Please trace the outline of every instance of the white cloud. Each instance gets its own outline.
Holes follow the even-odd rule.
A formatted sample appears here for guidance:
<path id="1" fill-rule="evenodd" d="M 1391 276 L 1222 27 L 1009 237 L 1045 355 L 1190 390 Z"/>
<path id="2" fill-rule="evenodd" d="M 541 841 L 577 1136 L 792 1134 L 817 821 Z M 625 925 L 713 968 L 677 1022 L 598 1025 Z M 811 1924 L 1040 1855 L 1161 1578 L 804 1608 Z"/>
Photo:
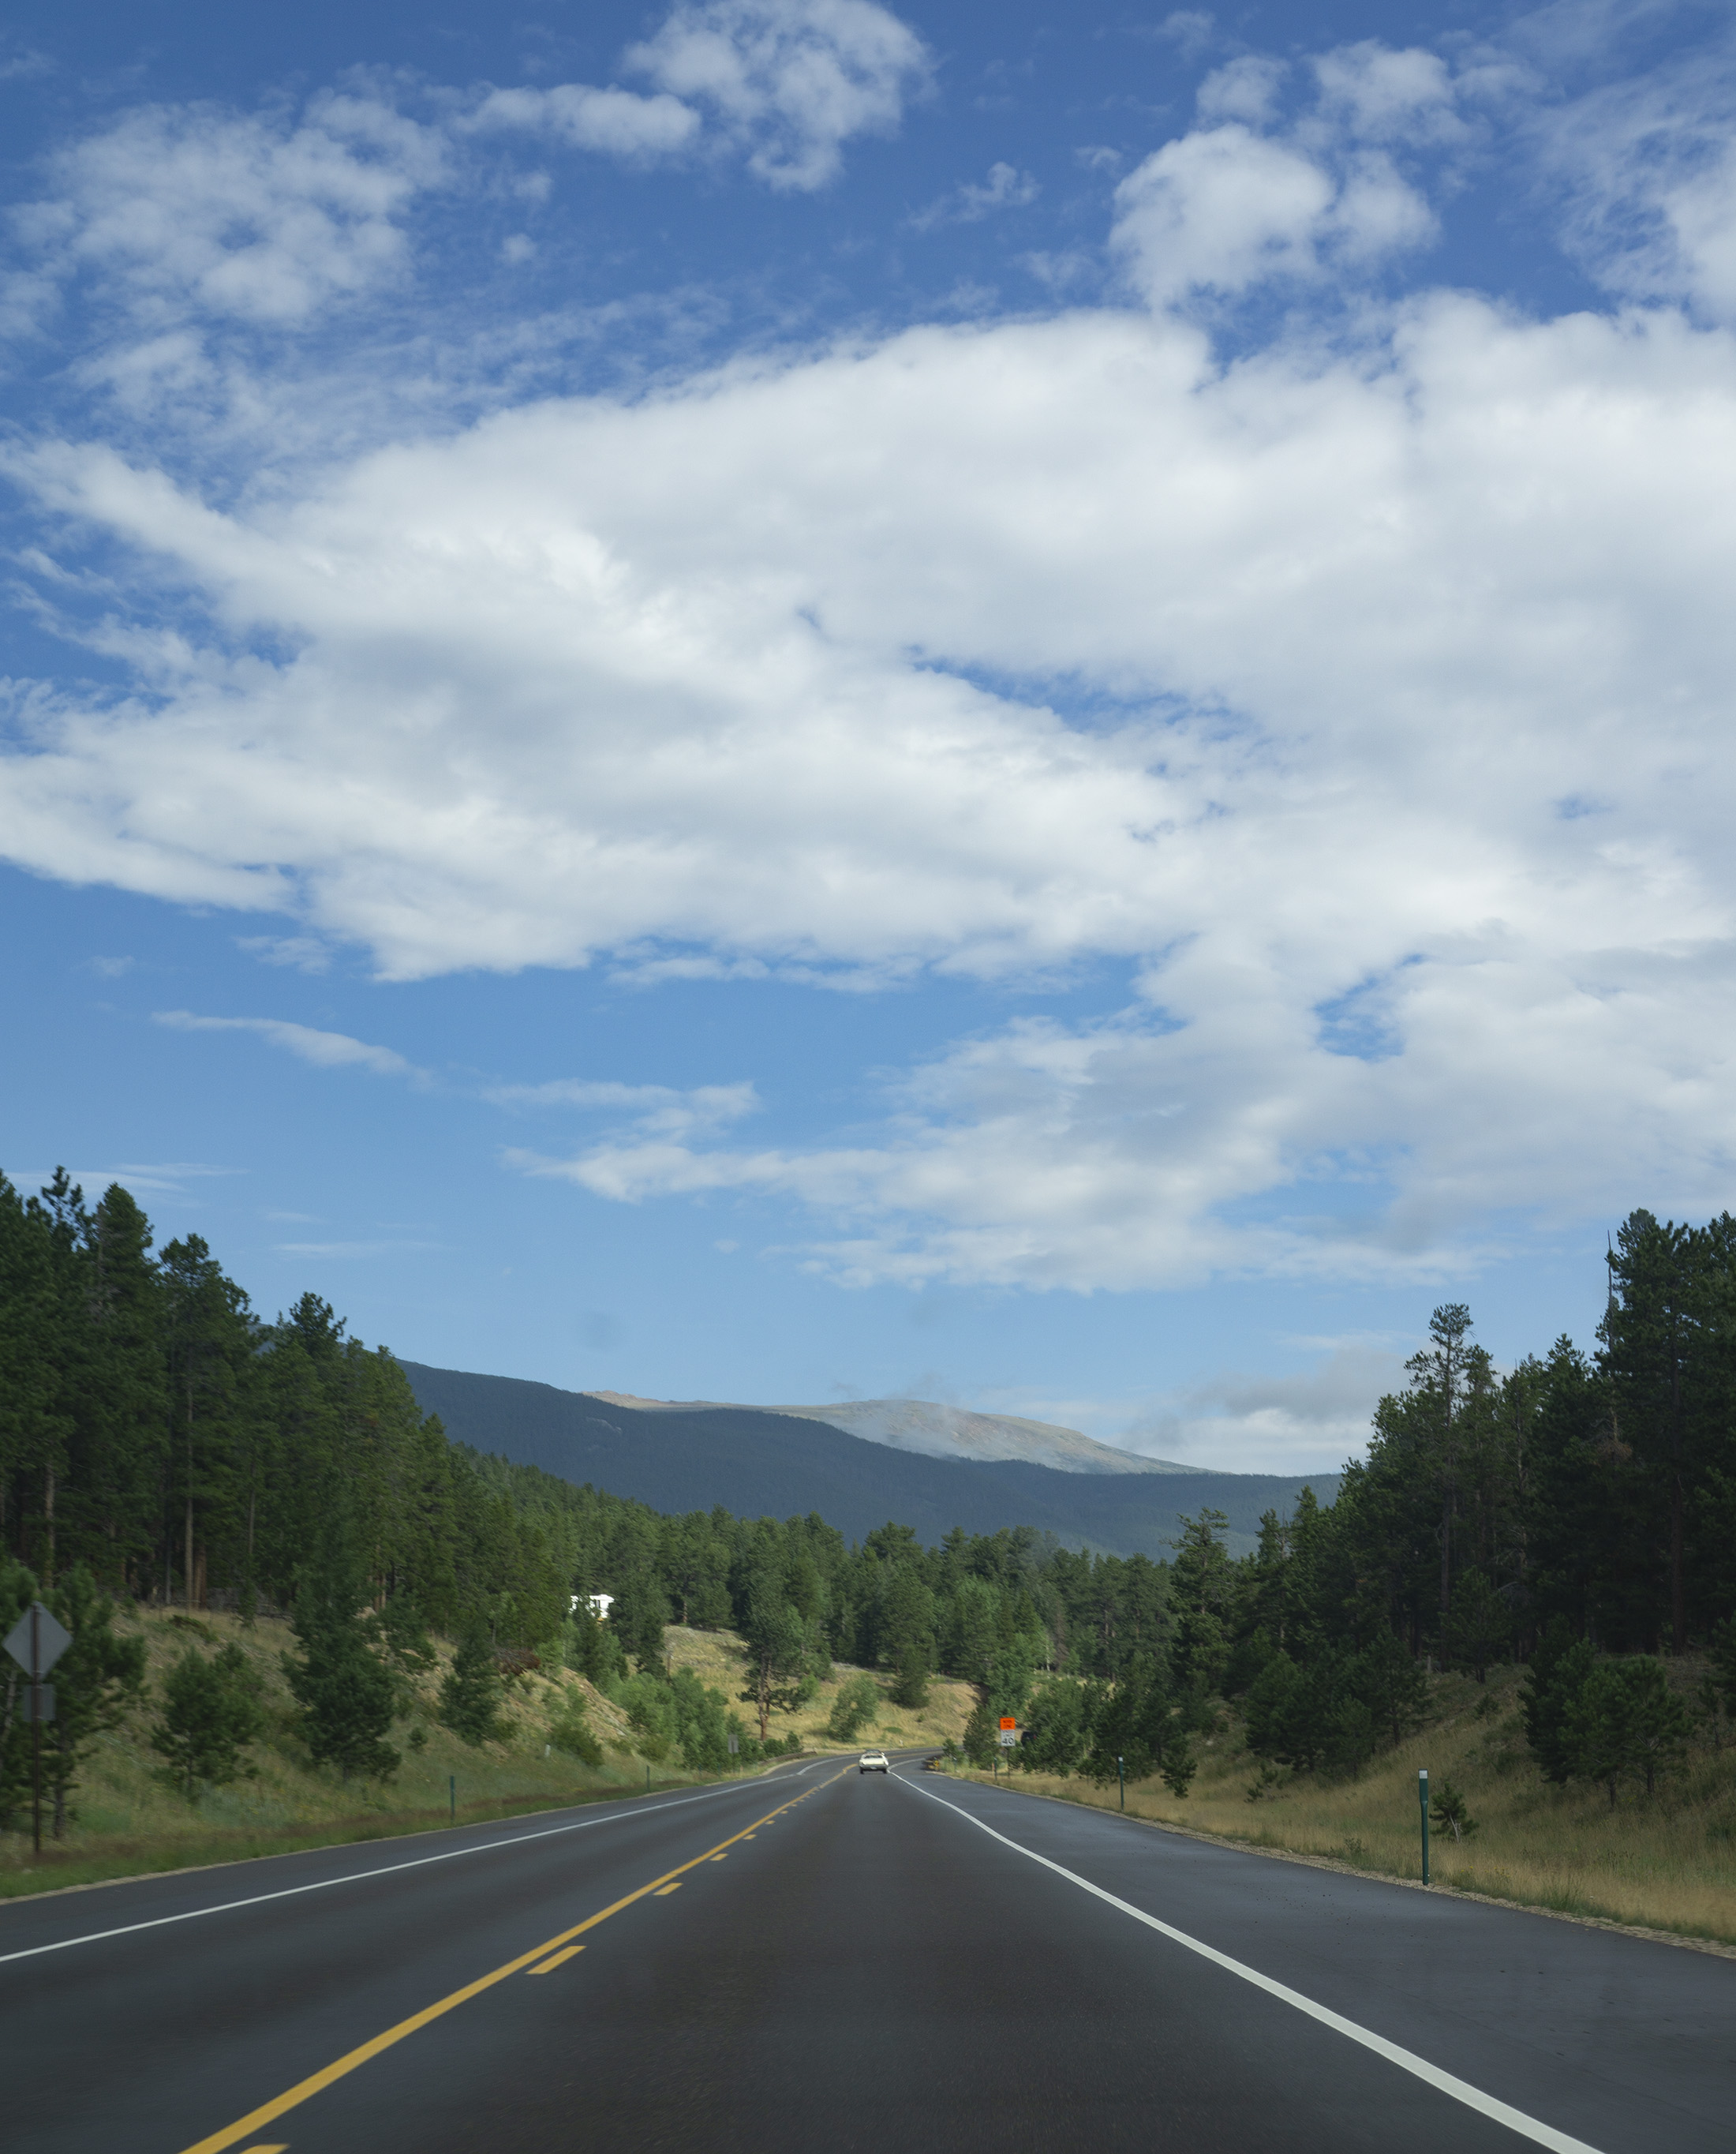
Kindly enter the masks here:
<path id="1" fill-rule="evenodd" d="M 361 1067 L 379 1074 L 415 1074 L 413 1065 L 393 1050 L 339 1034 L 313 1029 L 293 1022 L 262 1018 L 210 1017 L 181 1010 L 154 1013 L 154 1022 L 174 1030 L 202 1033 L 238 1032 L 252 1034 L 313 1065 L 323 1068 Z"/>
<path id="2" fill-rule="evenodd" d="M 247 1170 L 197 1162 L 135 1162 L 105 1166 L 69 1170 L 69 1179 L 76 1187 L 84 1188 L 88 1202 L 94 1202 L 102 1192 L 116 1181 L 135 1195 L 187 1197 L 187 1182 L 238 1175 Z M 23 1189 L 46 1185 L 52 1177 L 50 1169 L 20 1170 L 13 1178 L 15 1187 Z"/>
<path id="3" fill-rule="evenodd" d="M 1299 151 L 1233 122 L 1171 141 L 1142 163 L 1116 190 L 1117 218 L 1112 238 L 1138 288 L 1156 304 L 1195 289 L 1235 294 L 1275 274 L 1312 276 L 1317 270 L 1316 243 L 1336 197 L 1330 175 Z"/>
<path id="4" fill-rule="evenodd" d="M 678 98 L 662 93 L 646 97 L 614 87 L 599 88 L 571 83 L 545 89 L 520 88 L 493 90 L 478 107 L 469 125 L 481 129 L 505 128 L 549 134 L 569 145 L 629 160 L 651 160 L 681 153 L 691 145 L 702 125 L 698 113 Z"/>
<path id="5" fill-rule="evenodd" d="M 1036 199 L 1041 189 L 1034 177 L 999 161 L 990 166 L 985 183 L 966 182 L 910 218 L 914 228 L 924 231 L 940 224 L 977 222 L 998 210 L 1025 207 Z"/>
<path id="6" fill-rule="evenodd" d="M 1541 141 L 1545 166 L 1562 190 L 1568 242 L 1607 288 L 1637 297 L 1685 299 L 1715 321 L 1736 322 L 1736 41 L 1727 39 L 1720 49 L 1675 60 L 1641 76 L 1570 100 L 1530 125 Z"/>
<path id="7" fill-rule="evenodd" d="M 145 108 L 61 151 L 49 161 L 50 194 L 13 214 L 14 233 L 42 267 L 28 274 L 59 280 L 90 271 L 145 319 L 165 327 L 187 311 L 281 326 L 300 324 L 333 299 L 355 294 L 402 273 L 407 257 L 402 218 L 414 197 L 442 181 L 447 158 L 442 136 L 369 95 L 321 92 L 298 117 L 285 112 L 240 115 L 204 106 Z"/>
<path id="8" fill-rule="evenodd" d="M 313 975 L 328 971 L 332 954 L 327 946 L 313 937 L 295 936 L 288 937 L 237 937 L 237 947 L 271 965 L 291 967 Z"/>
<path id="9" fill-rule="evenodd" d="M 609 1081 L 561 1080 L 532 1085 L 496 1085 L 485 1089 L 484 1096 L 496 1105 L 518 1107 L 568 1107 L 582 1110 L 626 1112 L 637 1130 L 664 1138 L 685 1139 L 707 1133 L 759 1110 L 760 1100 L 752 1081 L 681 1090 L 657 1085 L 632 1085 Z M 514 1154 L 515 1160 L 535 1171 L 544 1171 L 544 1163 L 527 1154 Z"/>
<path id="10" fill-rule="evenodd" d="M 1326 117 L 1342 123 L 1359 139 L 1413 145 L 1426 142 L 1460 142 L 1469 130 L 1456 109 L 1456 93 L 1447 65 L 1438 54 L 1418 48 L 1397 50 L 1367 39 L 1321 56 L 1313 63 Z"/>
<path id="11" fill-rule="evenodd" d="M 931 62 L 919 38 L 893 14 L 868 0 L 705 0 L 705 4 L 678 6 L 652 38 L 630 49 L 625 64 L 676 98 L 706 107 L 720 127 L 744 145 L 751 170 L 773 186 L 806 191 L 823 186 L 841 169 L 843 144 L 857 135 L 895 132 L 906 101 L 926 88 Z"/>
<path id="12" fill-rule="evenodd" d="M 1245 55 L 1214 71 L 1204 79 L 1195 97 L 1199 118 L 1204 122 L 1240 121 L 1259 128 L 1275 115 L 1280 91 L 1289 72 L 1287 64 L 1270 55 Z"/>
<path id="13" fill-rule="evenodd" d="M 1195 57 L 1212 42 L 1215 30 L 1215 18 L 1208 10 L 1173 10 L 1156 28 L 1156 36 L 1177 43 L 1187 58 Z"/>
<path id="14" fill-rule="evenodd" d="M 451 1246 L 435 1242 L 395 1239 L 283 1243 L 273 1246 L 277 1253 L 300 1258 L 344 1260 L 363 1260 L 383 1257 L 398 1258 L 405 1254 L 443 1251 Z"/>
<path id="15" fill-rule="evenodd" d="M 1015 980 L 1117 959 L 1138 977 L 1112 1016 L 989 1030 L 894 1086 L 880 1123 L 807 1145 L 725 1136 L 751 1094 L 519 1090 L 501 1100 L 620 1115 L 575 1157 L 513 1156 L 626 1202 L 680 1193 L 781 1210 L 771 1232 L 841 1276 L 1123 1285 L 1239 1270 L 1418 1278 L 1545 1219 L 1632 1202 L 1718 1209 L 1736 1169 L 1730 681 L 1736 676 L 1736 342 L 1662 306 L 1534 322 L 1465 295 L 1362 307 L 1345 351 L 1313 324 L 1222 360 L 1201 329 L 1173 315 L 1093 308 L 761 357 L 631 399 L 558 397 L 326 467 L 225 508 L 104 447 L 43 440 L 8 457 L 43 511 L 100 539 L 113 579 L 96 641 L 127 691 L 18 687 L 0 764 L 0 850 L 39 873 L 292 916 L 288 942 L 359 944 L 388 976 L 612 960 L 632 978 L 791 975 L 881 984 L 923 969 Z M 1357 293 L 1352 258 L 1404 237 L 1408 181 L 1377 136 L 1435 77 L 1358 64 L 1297 132 L 1217 122 L 1158 153 L 1121 198 L 1122 230 L 1159 293 L 1236 290 L 1279 266 Z M 328 1059 L 402 1071 L 391 1051 L 310 1032 Z M 273 1020 L 184 1020 L 311 1051 Z"/>
<path id="16" fill-rule="evenodd" d="M 1403 1356 L 1385 1345 L 1357 1341 L 1336 1345 L 1314 1368 L 1261 1376 L 1227 1371 L 1148 1405 L 1128 1419 L 1111 1440 L 1143 1456 L 1172 1458 L 1204 1470 L 1280 1473 L 1331 1472 L 1365 1452 L 1373 1408 L 1382 1395 L 1403 1387 Z"/>
<path id="17" fill-rule="evenodd" d="M 1291 128 L 1272 132 L 1288 68 L 1266 57 L 1245 56 L 1209 75 L 1198 94 L 1200 127 L 1163 145 L 1119 184 L 1112 243 L 1133 282 L 1153 304 L 1170 304 L 1195 292 L 1233 298 L 1274 278 L 1310 282 L 1379 262 L 1430 241 L 1438 228 L 1433 208 L 1397 162 L 1397 149 L 1443 148 L 1468 138 L 1443 64 L 1433 54 L 1393 51 L 1371 42 L 1336 50 L 1316 62 L 1318 100 Z"/>

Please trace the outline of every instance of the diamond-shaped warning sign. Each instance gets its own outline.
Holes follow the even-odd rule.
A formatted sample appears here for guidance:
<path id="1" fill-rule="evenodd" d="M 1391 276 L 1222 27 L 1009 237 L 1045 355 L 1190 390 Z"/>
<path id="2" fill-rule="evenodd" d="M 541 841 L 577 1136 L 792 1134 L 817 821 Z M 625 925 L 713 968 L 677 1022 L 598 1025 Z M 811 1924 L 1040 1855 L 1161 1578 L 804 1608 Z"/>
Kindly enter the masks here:
<path id="1" fill-rule="evenodd" d="M 73 1642 L 70 1634 L 40 1601 L 36 1601 L 23 1615 L 4 1641 L 5 1650 L 33 1679 L 38 1681 L 51 1669 Z"/>

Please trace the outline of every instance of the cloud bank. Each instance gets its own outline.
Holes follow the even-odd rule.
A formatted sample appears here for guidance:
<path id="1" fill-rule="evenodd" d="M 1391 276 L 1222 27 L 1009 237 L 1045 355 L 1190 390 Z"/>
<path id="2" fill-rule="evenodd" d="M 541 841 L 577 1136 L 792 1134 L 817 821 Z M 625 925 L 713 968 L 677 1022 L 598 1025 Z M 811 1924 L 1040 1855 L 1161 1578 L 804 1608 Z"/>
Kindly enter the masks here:
<path id="1" fill-rule="evenodd" d="M 1126 282 L 1112 303 L 746 357 L 636 398 L 554 397 L 350 455 L 226 501 L 104 442 L 48 430 L 6 456 L 42 516 L 125 564 L 123 593 L 91 635 L 131 679 L 111 696 L 20 683 L 0 769 L 0 850 L 40 874 L 293 916 L 304 936 L 364 949 L 384 977 L 597 962 L 888 986 L 923 972 L 1014 983 L 1110 963 L 1129 985 L 1093 1017 L 1006 1023 L 888 1081 L 881 1125 L 835 1144 L 735 1143 L 749 1075 L 719 1071 L 716 1105 L 587 1095 L 564 1104 L 626 1118 L 570 1156 L 514 1151 L 512 1163 L 625 1202 L 669 1196 L 799 1212 L 807 1260 L 842 1279 L 1130 1288 L 1236 1271 L 1370 1279 L 1474 1262 L 1521 1230 L 1627 1202 L 1722 1203 L 1736 1153 L 1728 720 L 1736 638 L 1736 347 L 1720 322 L 1723 166 L 1687 138 L 1659 148 L 1669 86 L 1651 88 L 1643 157 L 1630 109 L 1582 115 L 1582 174 L 1560 229 L 1622 296 L 1608 308 L 1534 319 L 1473 293 L 1385 282 L 1433 242 L 1455 161 L 1474 155 L 1504 75 L 1362 43 L 1297 66 L 1245 59 L 1207 79 L 1196 122 L 1119 182 L 1101 237 Z M 858 2 L 728 5 L 679 11 L 627 64 L 652 91 L 499 93 L 475 119 L 648 156 L 720 135 L 775 189 L 822 185 L 852 136 L 892 126 L 928 66 L 914 33 Z M 446 185 L 451 140 L 384 135 L 333 100 L 297 135 L 201 137 L 308 204 L 305 222 L 251 212 L 242 231 L 191 217 L 180 251 L 95 202 L 37 238 L 99 268 L 130 306 L 294 316 L 324 293 L 402 273 L 392 221 L 406 189 Z M 1615 248 L 1598 203 L 1621 187 L 1651 207 L 1644 244 Z M 1260 332 L 1222 333 L 1235 306 L 1266 309 Z M 1560 131 L 1538 154 L 1564 186 Z"/>

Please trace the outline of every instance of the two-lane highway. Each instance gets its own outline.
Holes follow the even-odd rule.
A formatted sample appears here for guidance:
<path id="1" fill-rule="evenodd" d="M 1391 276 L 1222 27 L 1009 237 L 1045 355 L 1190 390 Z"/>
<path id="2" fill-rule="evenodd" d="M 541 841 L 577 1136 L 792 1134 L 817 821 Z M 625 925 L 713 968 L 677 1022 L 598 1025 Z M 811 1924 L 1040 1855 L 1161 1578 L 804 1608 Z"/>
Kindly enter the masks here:
<path id="1" fill-rule="evenodd" d="M 323 2154 L 538 2154 L 553 2149 L 924 2147 L 1352 2150 L 1463 2154 L 1530 2145 L 1620 2154 L 1728 2149 L 1736 2085 L 1736 1963 L 1642 1941 L 1224 1850 L 1082 1810 L 908 1771 L 860 1776 L 852 1763 L 804 1765 L 751 1784 L 23 1902 L 0 1911 L 0 2002 L 7 2146 L 19 2154 L 283 2149 Z"/>

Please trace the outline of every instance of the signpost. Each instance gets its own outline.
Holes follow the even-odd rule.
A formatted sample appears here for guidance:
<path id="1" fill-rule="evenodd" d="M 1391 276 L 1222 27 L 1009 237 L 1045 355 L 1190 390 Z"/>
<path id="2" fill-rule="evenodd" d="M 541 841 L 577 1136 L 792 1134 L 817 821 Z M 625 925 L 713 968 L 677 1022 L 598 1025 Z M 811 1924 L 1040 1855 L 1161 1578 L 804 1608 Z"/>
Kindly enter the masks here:
<path id="1" fill-rule="evenodd" d="M 1002 1748 L 1011 1748 L 1016 1746 L 1019 1740 L 1018 1724 L 1015 1718 L 1002 1715 L 1000 1719 L 999 1745 Z"/>
<path id="2" fill-rule="evenodd" d="M 72 1643 L 71 1636 L 38 1600 L 24 1613 L 4 1641 L 5 1650 L 29 1676 L 30 1720 L 33 1730 L 33 1835 L 35 1855 L 39 1858 L 41 1848 L 41 1731 L 43 1723 L 55 1718 L 54 1691 L 43 1679 Z"/>
<path id="3" fill-rule="evenodd" d="M 1418 1772 L 1418 1789 L 1421 1815 L 1422 1881 L 1426 1888 L 1430 1881 L 1429 1844 L 1429 1820 L 1430 1803 L 1428 1774 L 1425 1768 Z"/>

